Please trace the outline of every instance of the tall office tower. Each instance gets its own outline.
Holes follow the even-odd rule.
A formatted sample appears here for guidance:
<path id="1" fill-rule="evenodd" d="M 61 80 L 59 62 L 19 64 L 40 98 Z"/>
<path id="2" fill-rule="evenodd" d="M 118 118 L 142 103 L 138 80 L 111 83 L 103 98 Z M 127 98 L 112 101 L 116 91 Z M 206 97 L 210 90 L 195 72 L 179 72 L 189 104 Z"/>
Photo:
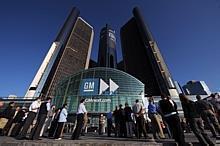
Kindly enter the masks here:
<path id="1" fill-rule="evenodd" d="M 177 96 L 177 92 L 174 84 L 168 69 L 165 63 L 157 45 L 150 32 L 142 17 L 138 8 L 133 8 L 133 16 L 120 30 L 123 59 L 124 63 L 123 62 L 125 72 L 130 74 L 142 81 L 145 85 L 145 94 L 157 96 L 162 93 L 173 96 Z"/>
<path id="2" fill-rule="evenodd" d="M 93 39 L 93 27 L 89 25 L 86 21 L 79 17 L 79 10 L 74 7 L 71 12 L 64 24 L 57 37 L 53 43 L 51 47 L 33 80 L 25 96 L 26 97 L 53 97 L 55 93 L 55 89 L 58 82 L 60 82 L 64 78 L 70 75 L 75 73 L 80 70 L 88 68 L 90 59 L 91 50 Z"/>
<path id="3" fill-rule="evenodd" d="M 102 29 L 100 33 L 99 51 L 98 56 L 98 66 L 103 67 L 116 68 L 117 66 L 117 61 L 116 46 L 116 42 L 115 31 L 112 29 L 110 27 L 107 23 L 106 26 L 103 28 Z"/>
<path id="4" fill-rule="evenodd" d="M 211 92 L 209 88 L 205 82 L 203 81 L 199 81 L 191 80 L 193 81 L 188 81 L 187 84 L 183 86 L 184 93 L 187 95 L 210 95 L 211 93 Z"/>

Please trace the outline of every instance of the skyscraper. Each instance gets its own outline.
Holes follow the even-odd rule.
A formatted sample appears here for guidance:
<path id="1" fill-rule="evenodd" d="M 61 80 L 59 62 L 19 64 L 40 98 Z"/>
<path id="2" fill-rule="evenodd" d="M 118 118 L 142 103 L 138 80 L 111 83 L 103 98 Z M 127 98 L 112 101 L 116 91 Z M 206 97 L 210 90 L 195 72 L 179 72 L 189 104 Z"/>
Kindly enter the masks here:
<path id="1" fill-rule="evenodd" d="M 79 10 L 74 7 L 71 12 L 64 24 L 57 37 L 53 43 L 51 47 L 33 80 L 25 96 L 26 97 L 40 97 L 38 96 L 47 97 L 53 97 L 55 93 L 55 89 L 58 82 L 59 82 L 64 78 L 70 75 L 75 73 L 80 70 L 88 68 L 91 51 L 92 44 L 93 40 L 93 27 L 89 25 L 86 21 L 79 17 Z"/>
<path id="2" fill-rule="evenodd" d="M 188 81 L 187 84 L 183 86 L 184 93 L 187 95 L 210 95 L 211 93 L 211 92 L 209 88 L 205 82 L 203 81 L 199 81 L 191 80 L 193 81 Z"/>
<path id="3" fill-rule="evenodd" d="M 101 29 L 100 36 L 99 46 L 98 61 L 98 65 L 99 67 L 103 67 L 116 68 L 117 66 L 117 61 L 116 46 L 116 42 L 115 31 L 112 29 L 110 27 L 107 23 L 105 27 Z"/>
<path id="4" fill-rule="evenodd" d="M 145 85 L 145 94 L 157 96 L 163 93 L 176 96 L 177 94 L 172 78 L 160 52 L 158 47 L 142 17 L 138 8 L 133 8 L 133 16 L 120 30 L 123 61 L 124 71 L 132 75 L 142 81 Z"/>

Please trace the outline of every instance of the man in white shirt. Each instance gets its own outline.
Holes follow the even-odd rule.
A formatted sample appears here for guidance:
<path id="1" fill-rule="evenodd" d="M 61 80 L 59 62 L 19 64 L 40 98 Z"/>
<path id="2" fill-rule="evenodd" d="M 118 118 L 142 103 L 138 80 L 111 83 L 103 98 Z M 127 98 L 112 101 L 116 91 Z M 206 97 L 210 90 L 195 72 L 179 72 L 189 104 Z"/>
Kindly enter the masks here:
<path id="1" fill-rule="evenodd" d="M 49 97 L 44 101 L 42 102 L 40 107 L 39 110 L 36 125 L 35 123 L 35 127 L 34 127 L 30 136 L 29 139 L 33 140 L 37 140 L 39 139 L 41 130 L 44 124 L 47 117 L 47 114 L 50 109 L 51 98 Z"/>
<path id="2" fill-rule="evenodd" d="M 132 108 L 133 110 L 134 116 L 135 114 L 136 126 L 136 131 L 137 131 L 136 135 L 139 140 L 143 132 L 145 139 L 150 139 L 152 138 L 147 135 L 147 134 L 145 123 L 144 115 L 145 109 L 142 103 L 141 104 L 137 98 L 135 102 L 135 103 Z"/>
<path id="3" fill-rule="evenodd" d="M 77 124 L 72 136 L 72 139 L 75 140 L 79 139 L 80 134 L 83 126 L 84 116 L 85 115 L 87 114 L 87 111 L 84 104 L 85 104 L 85 99 L 82 99 L 80 102 L 77 112 Z"/>
<path id="4" fill-rule="evenodd" d="M 19 140 L 25 139 L 26 137 L 27 132 L 29 128 L 33 122 L 33 121 L 35 118 L 37 114 L 38 110 L 40 107 L 41 103 L 41 99 L 39 98 L 38 98 L 33 102 L 32 103 L 29 108 L 29 112 L 28 114 L 25 122 L 21 132 L 20 133 L 16 138 Z"/>

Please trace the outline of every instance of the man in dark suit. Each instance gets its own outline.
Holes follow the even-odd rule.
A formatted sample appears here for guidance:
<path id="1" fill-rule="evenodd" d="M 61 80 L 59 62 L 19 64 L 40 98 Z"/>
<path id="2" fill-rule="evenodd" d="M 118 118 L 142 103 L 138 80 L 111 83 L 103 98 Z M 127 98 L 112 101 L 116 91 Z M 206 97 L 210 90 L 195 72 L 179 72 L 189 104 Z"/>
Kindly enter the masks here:
<path id="1" fill-rule="evenodd" d="M 177 110 L 177 106 L 175 102 L 168 96 L 164 94 L 162 96 L 161 94 L 161 99 L 163 99 L 158 102 L 159 106 L 160 112 L 164 119 L 168 125 L 171 132 L 172 136 L 175 140 L 177 143 L 178 141 L 179 146 L 185 146 L 185 141 L 183 131 L 181 127 L 180 121 Z"/>

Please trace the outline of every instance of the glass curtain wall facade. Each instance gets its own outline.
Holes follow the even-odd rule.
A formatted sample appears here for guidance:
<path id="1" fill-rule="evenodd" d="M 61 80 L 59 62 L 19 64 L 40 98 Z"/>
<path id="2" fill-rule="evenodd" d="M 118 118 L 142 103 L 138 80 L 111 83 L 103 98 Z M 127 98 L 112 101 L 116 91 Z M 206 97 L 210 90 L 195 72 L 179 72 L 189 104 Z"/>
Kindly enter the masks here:
<path id="1" fill-rule="evenodd" d="M 115 32 L 107 23 L 106 26 L 103 28 L 102 29 L 100 33 L 99 47 L 98 58 L 98 65 L 99 67 L 103 67 L 116 68 L 117 66 L 117 60 L 116 45 L 116 41 Z"/>
<path id="2" fill-rule="evenodd" d="M 172 79 L 168 69 L 157 45 L 144 21 L 139 9 L 137 7 L 133 9 L 133 16 L 120 30 L 123 61 L 124 71 L 132 75 L 142 81 L 145 85 L 145 94 L 149 95 L 158 96 L 162 93 L 173 96 L 173 95 L 177 95 L 176 91 L 175 86 Z"/>
<path id="3" fill-rule="evenodd" d="M 64 103 L 68 103 L 68 113 L 76 113 L 79 102 L 83 97 L 87 100 L 85 105 L 87 110 L 89 114 L 106 113 L 112 111 L 120 104 L 124 105 L 126 101 L 130 106 L 133 105 L 136 99 L 143 101 L 144 95 L 144 84 L 132 76 L 124 72 L 120 71 L 116 69 L 108 68 L 99 67 L 95 68 L 91 68 L 77 73 L 65 79 L 59 83 L 56 90 L 56 94 L 55 98 L 53 102 L 59 107 Z M 100 81 L 97 85 L 99 91 L 95 94 L 94 92 L 90 94 L 82 95 L 82 88 L 86 86 L 84 86 L 85 80 L 91 81 L 92 80 L 98 80 Z M 109 86 L 105 91 L 100 94 L 100 89 L 104 81 Z M 110 92 L 111 88 L 116 89 L 114 93 Z M 95 86 L 97 84 L 92 84 Z M 113 88 L 116 86 L 117 88 Z"/>
<path id="4" fill-rule="evenodd" d="M 93 27 L 80 17 L 79 16 L 79 10 L 74 7 L 71 12 L 54 42 L 49 51 L 31 84 L 24 98 L 33 97 L 54 97 L 55 93 L 55 89 L 58 82 L 64 78 L 77 72 L 80 70 L 87 69 L 89 65 L 91 50 L 93 39 L 94 32 L 93 31 Z"/>

